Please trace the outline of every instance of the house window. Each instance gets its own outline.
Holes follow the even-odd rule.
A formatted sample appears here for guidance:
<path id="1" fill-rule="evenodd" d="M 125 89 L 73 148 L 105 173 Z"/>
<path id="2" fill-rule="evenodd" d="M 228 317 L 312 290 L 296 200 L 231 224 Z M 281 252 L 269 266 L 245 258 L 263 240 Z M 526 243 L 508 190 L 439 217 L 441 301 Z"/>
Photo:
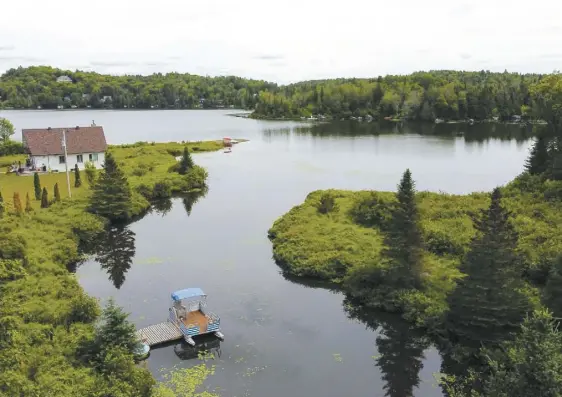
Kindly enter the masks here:
<path id="1" fill-rule="evenodd" d="M 59 164 L 64 164 L 65 162 L 65 156 L 59 156 Z"/>
<path id="2" fill-rule="evenodd" d="M 83 163 L 83 156 L 84 155 L 81 154 L 77 155 L 77 163 Z"/>
<path id="3" fill-rule="evenodd" d="M 93 154 L 89 154 L 89 161 L 95 162 L 98 161 L 98 153 L 91 153 Z"/>

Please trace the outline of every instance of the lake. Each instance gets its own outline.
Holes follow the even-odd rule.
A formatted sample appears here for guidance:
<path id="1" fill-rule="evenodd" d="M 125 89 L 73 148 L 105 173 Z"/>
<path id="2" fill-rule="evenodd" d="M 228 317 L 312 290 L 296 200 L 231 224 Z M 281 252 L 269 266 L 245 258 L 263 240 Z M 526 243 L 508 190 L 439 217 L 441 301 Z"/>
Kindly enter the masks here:
<path id="1" fill-rule="evenodd" d="M 93 120 L 104 127 L 109 144 L 128 143 L 144 140 L 154 141 L 218 139 L 227 136 L 251 140 L 235 146 L 230 154 L 219 152 L 193 155 L 195 162 L 209 169 L 209 192 L 195 202 L 194 197 L 174 198 L 124 229 L 112 229 L 102 250 L 76 270 L 80 281 L 87 292 L 103 300 L 111 296 L 131 314 L 131 319 L 139 328 L 166 320 L 171 291 L 188 287 L 201 287 L 208 295 L 208 307 L 220 316 L 225 341 L 208 340 L 208 346 L 215 356 L 216 374 L 207 381 L 210 388 L 219 388 L 224 396 L 357 396 L 426 397 L 442 395 L 433 377 L 442 364 L 438 353 L 423 336 L 411 330 L 394 316 L 361 312 L 346 305 L 343 295 L 325 288 L 284 278 L 272 258 L 272 250 L 266 232 L 276 218 L 304 200 L 309 191 L 328 188 L 394 190 L 404 170 L 410 167 L 418 189 L 459 193 L 490 190 L 507 182 L 521 172 L 530 144 L 530 132 L 515 125 L 413 125 L 340 123 L 329 125 L 315 125 L 293 122 L 269 122 L 226 116 L 233 111 L 4 111 L 0 113 L 20 128 L 86 125 Z M 178 343 L 152 351 L 147 365 L 158 378 L 162 370 L 197 364 L 196 352 Z"/>

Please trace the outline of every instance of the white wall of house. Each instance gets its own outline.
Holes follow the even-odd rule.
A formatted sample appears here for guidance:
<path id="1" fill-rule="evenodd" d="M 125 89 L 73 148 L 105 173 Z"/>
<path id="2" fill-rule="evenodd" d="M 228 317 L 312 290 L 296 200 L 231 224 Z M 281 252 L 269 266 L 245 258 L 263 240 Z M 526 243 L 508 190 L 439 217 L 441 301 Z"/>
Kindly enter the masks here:
<path id="1" fill-rule="evenodd" d="M 105 162 L 105 155 L 103 151 L 99 153 L 68 154 L 68 165 L 69 169 L 73 169 L 77 163 L 80 170 L 84 170 L 86 162 L 91 161 L 99 170 Z M 47 166 L 47 170 L 63 172 L 65 171 L 65 163 L 60 161 L 60 157 L 64 157 L 57 155 L 49 155 L 45 156 L 31 156 L 36 167 L 42 167 L 43 165 Z"/>

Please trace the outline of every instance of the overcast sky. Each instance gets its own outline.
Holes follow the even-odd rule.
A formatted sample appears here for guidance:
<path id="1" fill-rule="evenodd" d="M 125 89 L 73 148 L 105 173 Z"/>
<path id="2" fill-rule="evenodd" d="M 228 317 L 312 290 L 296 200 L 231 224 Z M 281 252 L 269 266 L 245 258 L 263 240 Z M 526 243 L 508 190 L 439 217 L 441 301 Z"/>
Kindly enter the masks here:
<path id="1" fill-rule="evenodd" d="M 4 0 L 0 6 L 0 71 L 19 66 L 46 64 L 63 68 L 89 70 L 113 74 L 179 71 L 205 75 L 237 75 L 284 83 L 307 79 L 334 77 L 369 77 L 391 73 L 400 74 L 429 69 L 450 69 L 531 72 L 551 72 L 562 67 L 562 0 L 474 0 L 470 1 L 432 0 L 367 1 L 285 0 L 276 2 L 263 0 L 98 0 L 89 2 L 77 0 Z"/>

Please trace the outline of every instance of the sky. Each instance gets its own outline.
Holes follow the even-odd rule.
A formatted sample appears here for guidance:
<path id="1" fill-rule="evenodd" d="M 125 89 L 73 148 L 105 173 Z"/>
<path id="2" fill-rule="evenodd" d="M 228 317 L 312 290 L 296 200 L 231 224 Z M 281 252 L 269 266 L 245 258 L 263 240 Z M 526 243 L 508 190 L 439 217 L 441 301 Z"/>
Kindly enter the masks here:
<path id="1" fill-rule="evenodd" d="M 203 75 L 234 75 L 271 81 L 283 84 L 304 80 L 341 77 L 372 77 L 388 74 L 406 74 L 414 71 L 436 69 L 481 70 L 548 73 L 562 68 L 562 0 L 474 0 L 470 1 L 424 0 L 365 1 L 285 0 L 277 2 L 261 0 L 157 0 L 98 0 L 90 2 L 73 0 L 5 0 L 0 7 L 0 72 L 17 66 L 43 65 L 113 74 L 146 74 L 173 71 Z"/>

